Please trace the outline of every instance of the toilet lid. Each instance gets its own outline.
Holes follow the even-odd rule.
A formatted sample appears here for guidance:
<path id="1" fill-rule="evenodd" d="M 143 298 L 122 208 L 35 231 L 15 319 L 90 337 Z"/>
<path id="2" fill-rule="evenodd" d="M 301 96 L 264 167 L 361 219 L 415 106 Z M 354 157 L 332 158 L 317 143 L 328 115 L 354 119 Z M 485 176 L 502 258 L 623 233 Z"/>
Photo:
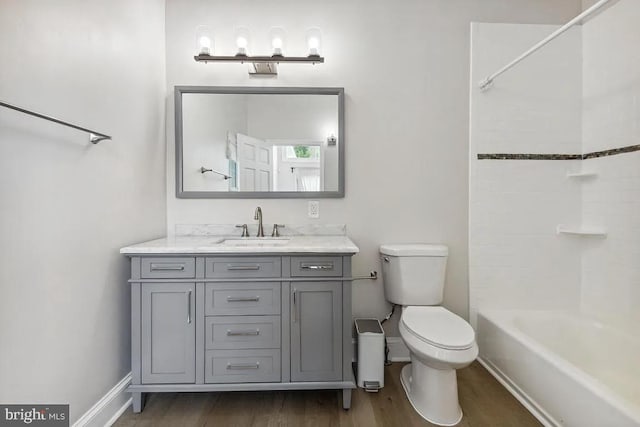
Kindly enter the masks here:
<path id="1" fill-rule="evenodd" d="M 404 309 L 402 315 L 401 320 L 406 328 L 417 338 L 438 348 L 457 350 L 467 349 L 472 347 L 475 340 L 475 333 L 472 327 L 462 318 L 442 307 L 420 306 L 409 306 Z"/>

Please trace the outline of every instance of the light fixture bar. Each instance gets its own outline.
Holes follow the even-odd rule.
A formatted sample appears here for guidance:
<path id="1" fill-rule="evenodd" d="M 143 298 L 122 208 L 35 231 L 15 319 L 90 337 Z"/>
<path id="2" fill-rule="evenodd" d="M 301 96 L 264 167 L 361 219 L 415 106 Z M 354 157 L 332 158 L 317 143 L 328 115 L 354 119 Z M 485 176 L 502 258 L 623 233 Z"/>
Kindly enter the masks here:
<path id="1" fill-rule="evenodd" d="M 287 62 L 302 63 L 324 63 L 324 57 L 318 56 L 295 57 L 287 56 L 251 56 L 245 55 L 223 56 L 214 56 L 203 54 L 194 56 L 195 61 L 200 62 L 238 62 L 245 63 L 243 62 L 254 63 L 283 63 Z"/>

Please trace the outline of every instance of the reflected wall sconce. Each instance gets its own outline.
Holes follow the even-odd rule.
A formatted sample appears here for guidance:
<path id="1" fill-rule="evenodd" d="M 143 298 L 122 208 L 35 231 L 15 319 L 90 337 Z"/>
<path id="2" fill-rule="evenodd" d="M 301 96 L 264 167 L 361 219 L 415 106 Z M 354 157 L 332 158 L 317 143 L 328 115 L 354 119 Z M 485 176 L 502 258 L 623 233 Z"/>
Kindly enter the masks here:
<path id="1" fill-rule="evenodd" d="M 277 75 L 277 65 L 281 63 L 324 63 L 324 59 L 321 55 L 322 49 L 322 36 L 319 28 L 310 28 L 306 33 L 307 56 L 286 56 L 287 48 L 287 33 L 282 27 L 273 27 L 269 32 L 269 38 L 272 51 L 270 55 L 251 55 L 251 33 L 247 27 L 236 27 L 235 34 L 236 54 L 228 56 L 215 55 L 214 40 L 210 27 L 204 26 L 199 26 L 196 31 L 196 39 L 197 53 L 194 57 L 196 62 L 236 62 L 253 64 L 249 71 L 249 75 L 264 75 L 273 76 Z"/>

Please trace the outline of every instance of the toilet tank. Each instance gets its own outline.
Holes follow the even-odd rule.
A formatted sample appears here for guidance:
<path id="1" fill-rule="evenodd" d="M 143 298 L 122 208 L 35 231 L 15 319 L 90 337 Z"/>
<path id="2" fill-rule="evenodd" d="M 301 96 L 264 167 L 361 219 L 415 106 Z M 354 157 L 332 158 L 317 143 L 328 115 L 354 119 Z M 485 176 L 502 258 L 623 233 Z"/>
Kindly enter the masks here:
<path id="1" fill-rule="evenodd" d="M 442 304 L 448 250 L 447 246 L 431 244 L 388 244 L 380 247 L 382 269 L 385 297 L 387 301 L 401 305 L 438 305 Z"/>

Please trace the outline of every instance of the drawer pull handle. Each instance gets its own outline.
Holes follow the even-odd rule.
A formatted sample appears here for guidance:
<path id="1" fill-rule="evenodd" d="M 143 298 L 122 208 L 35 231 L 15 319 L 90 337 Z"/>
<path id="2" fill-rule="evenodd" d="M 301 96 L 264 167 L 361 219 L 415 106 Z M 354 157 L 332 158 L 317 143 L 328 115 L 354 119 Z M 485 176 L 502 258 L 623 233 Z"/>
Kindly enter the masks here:
<path id="1" fill-rule="evenodd" d="M 259 369 L 259 362 L 255 362 L 257 363 L 249 364 L 236 364 L 228 363 L 226 369 L 229 370 L 242 370 Z"/>
<path id="2" fill-rule="evenodd" d="M 238 270 L 241 271 L 255 271 L 260 270 L 261 266 L 259 265 L 227 265 L 227 270 L 232 271 Z"/>
<path id="3" fill-rule="evenodd" d="M 227 298 L 227 302 L 257 302 L 261 299 L 260 298 L 259 296 L 249 297 L 236 297 L 228 296 Z"/>
<path id="4" fill-rule="evenodd" d="M 261 330 L 257 329 L 255 330 L 251 330 L 237 331 L 227 330 L 227 336 L 256 336 L 260 335 L 260 331 Z"/>
<path id="5" fill-rule="evenodd" d="M 150 267 L 152 272 L 153 271 L 184 271 L 186 267 L 182 264 L 154 264 L 152 263 Z"/>
<path id="6" fill-rule="evenodd" d="M 301 264 L 301 269 L 308 270 L 333 270 L 333 264 Z"/>

